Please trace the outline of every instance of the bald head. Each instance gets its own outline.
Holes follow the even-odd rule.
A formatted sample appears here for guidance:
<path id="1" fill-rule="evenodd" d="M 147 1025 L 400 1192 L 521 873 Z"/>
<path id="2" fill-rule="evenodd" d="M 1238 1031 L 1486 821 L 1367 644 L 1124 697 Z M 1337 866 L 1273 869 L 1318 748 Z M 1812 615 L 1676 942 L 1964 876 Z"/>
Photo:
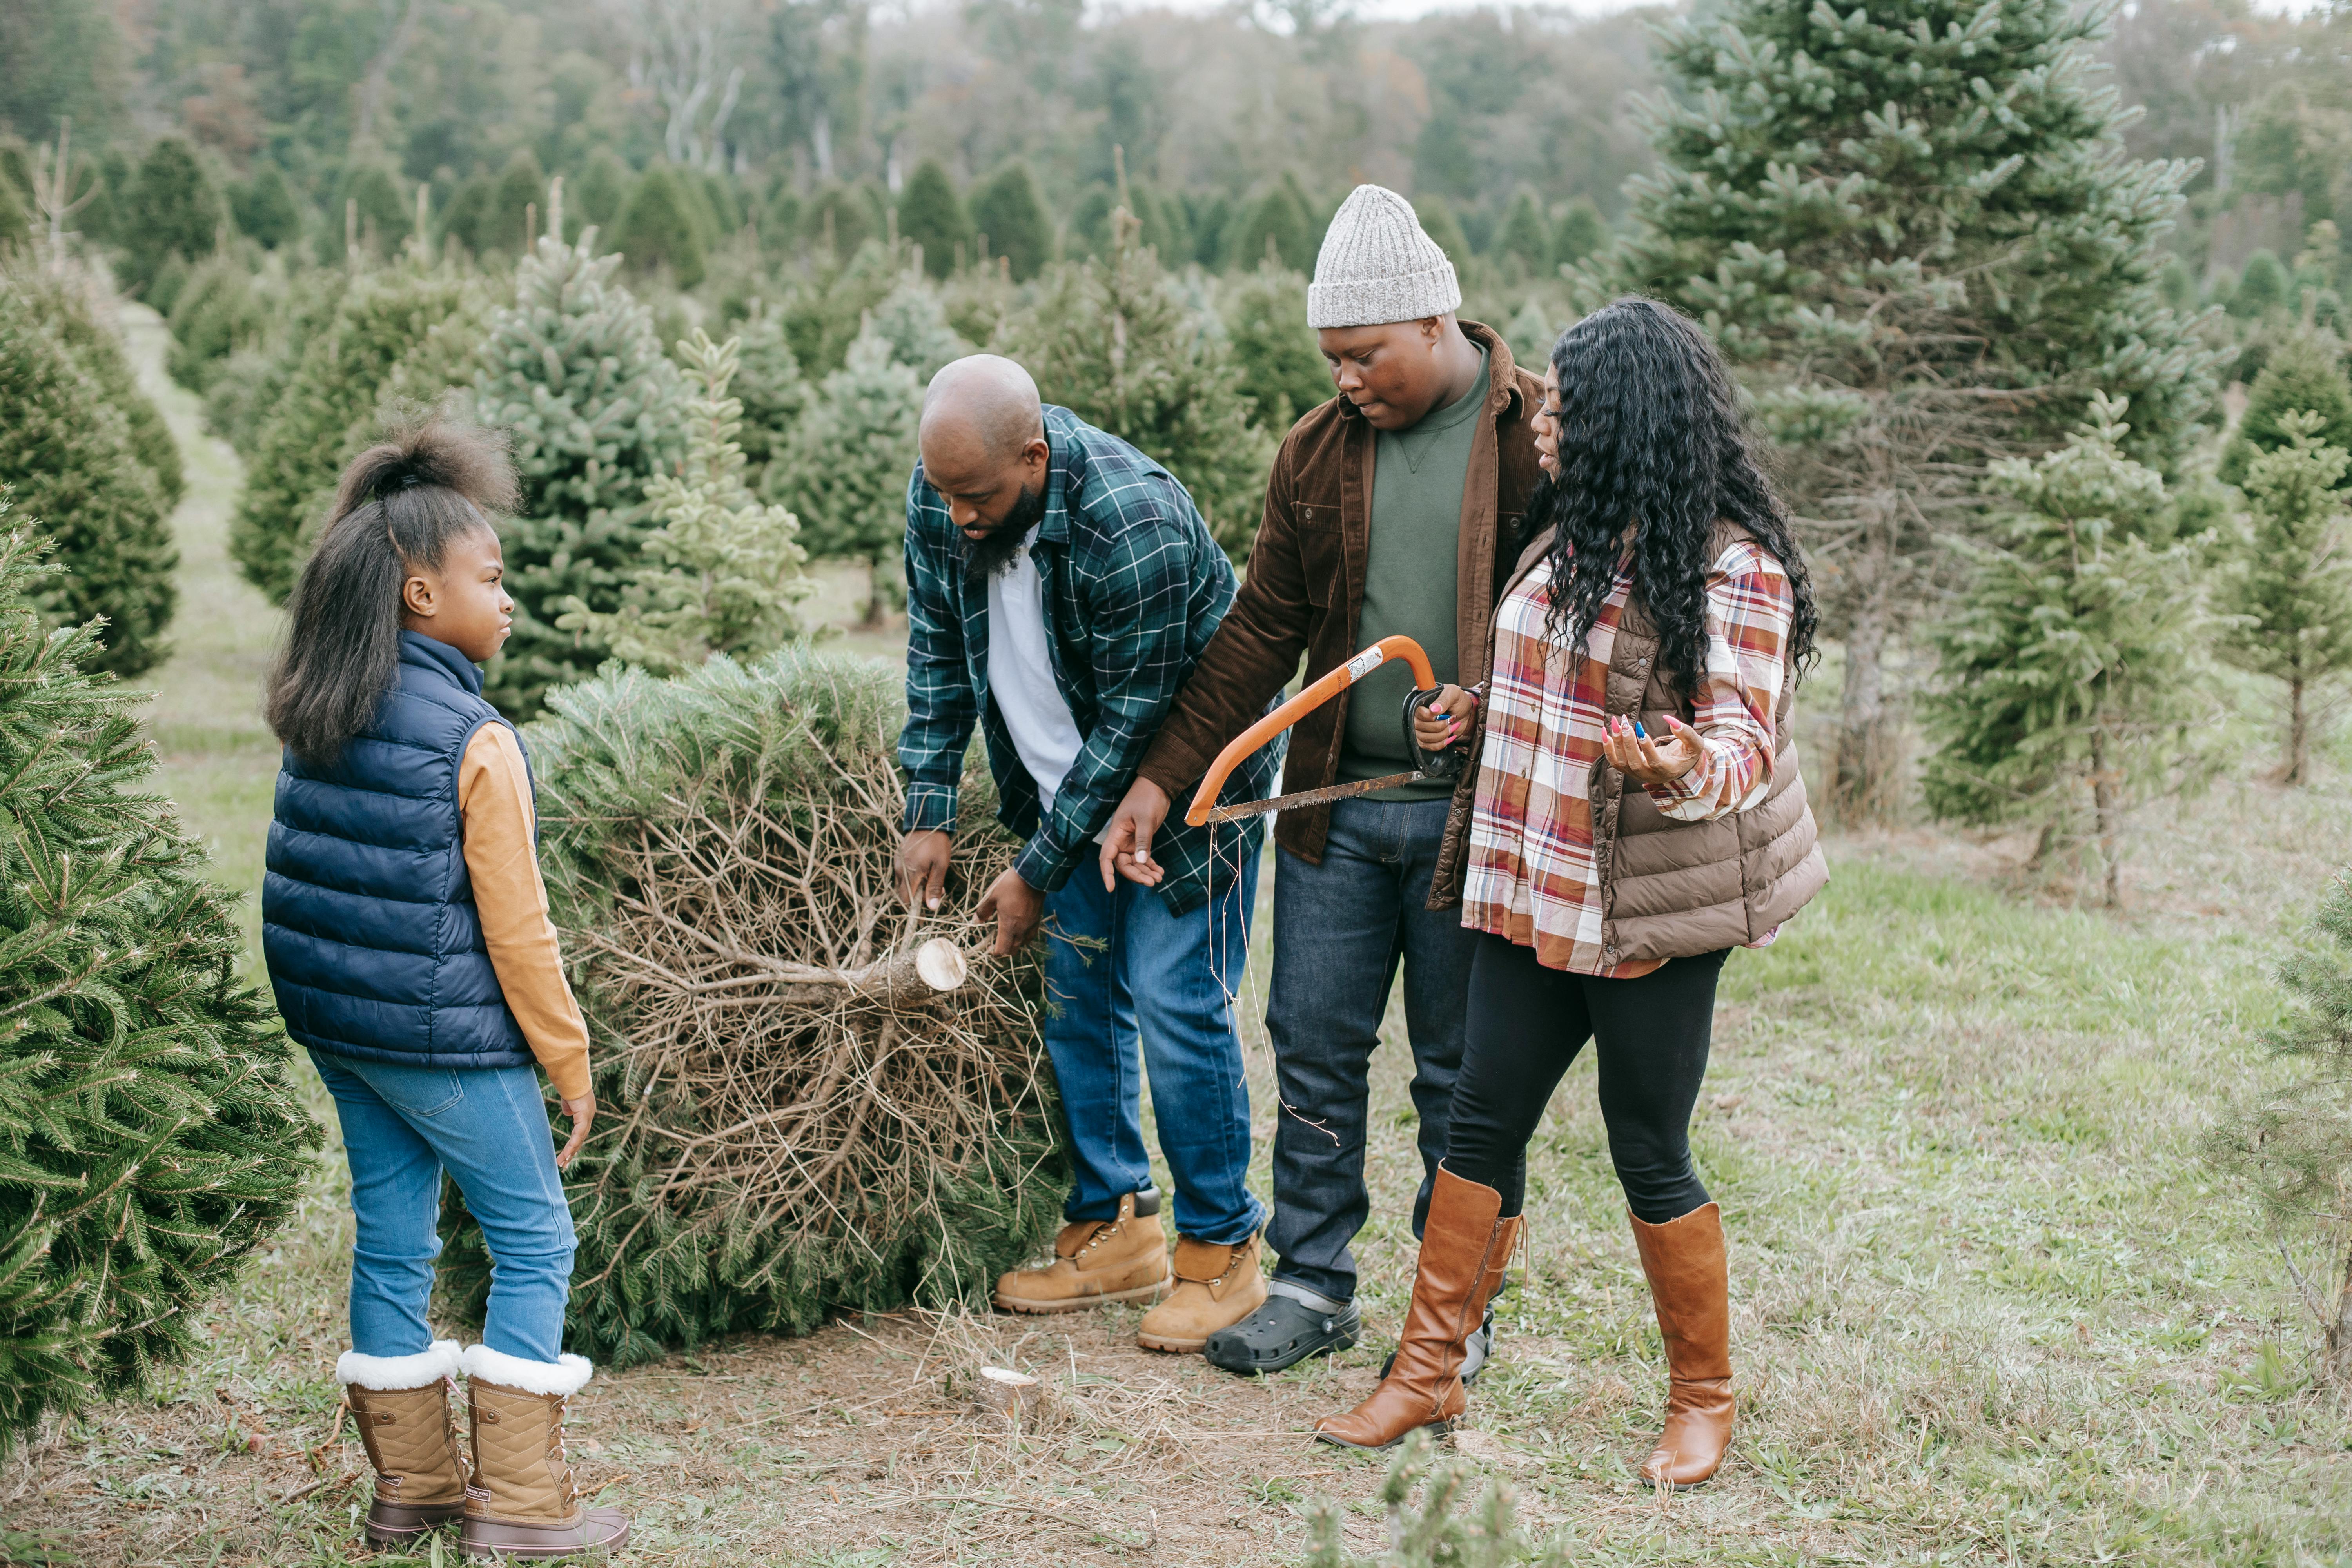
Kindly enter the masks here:
<path id="1" fill-rule="evenodd" d="M 969 537 L 983 537 L 1013 515 L 1025 496 L 1041 490 L 1050 449 L 1044 433 L 1041 398 L 1032 376 L 1014 361 L 992 354 L 976 354 L 950 363 L 930 378 L 919 431 L 925 478 L 947 500 L 952 520 Z"/>

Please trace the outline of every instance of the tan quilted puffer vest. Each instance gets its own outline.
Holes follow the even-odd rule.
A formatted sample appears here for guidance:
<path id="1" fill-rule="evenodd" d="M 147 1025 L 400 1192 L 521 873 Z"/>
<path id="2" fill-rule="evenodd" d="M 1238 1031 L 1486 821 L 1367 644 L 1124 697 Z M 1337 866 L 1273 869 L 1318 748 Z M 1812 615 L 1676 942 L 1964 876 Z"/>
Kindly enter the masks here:
<path id="1" fill-rule="evenodd" d="M 1790 719 L 1798 671 L 1790 666 L 1776 706 L 1774 776 L 1765 799 L 1749 808 L 1706 823 L 1684 822 L 1660 814 L 1643 787 L 1627 788 L 1623 773 L 1597 758 L 1591 774 L 1595 858 L 1601 874 L 1603 960 L 1611 964 L 1695 955 L 1754 942 L 1792 916 L 1825 885 L 1829 876 L 1807 799 Z M 1666 713 L 1691 722 L 1693 707 L 1664 683 L 1656 669 L 1657 634 L 1638 600 L 1628 603 L 1614 638 L 1607 682 L 1606 711 L 1640 716 L 1653 732 L 1664 732 Z M 1430 909 L 1454 907 L 1460 902 L 1477 773 L 1474 764 L 1457 786 L 1433 882 Z M 1513 589 L 1550 547 L 1549 531 L 1524 551 L 1511 581 Z M 1711 559 L 1749 533 L 1728 521 L 1718 523 L 1708 552 Z M 1483 751 L 1483 706 L 1471 741 L 1474 758 Z"/>

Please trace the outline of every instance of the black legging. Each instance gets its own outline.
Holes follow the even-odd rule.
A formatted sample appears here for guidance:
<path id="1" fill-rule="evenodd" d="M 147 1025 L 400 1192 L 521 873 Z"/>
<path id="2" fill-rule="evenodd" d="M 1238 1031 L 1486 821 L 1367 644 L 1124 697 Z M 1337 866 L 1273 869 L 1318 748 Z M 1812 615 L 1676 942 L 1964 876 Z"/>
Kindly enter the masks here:
<path id="1" fill-rule="evenodd" d="M 1465 1055 L 1453 1098 L 1445 1169 L 1501 1193 L 1503 1216 L 1518 1215 L 1524 1205 L 1527 1147 L 1558 1084 L 1589 1037 L 1596 1042 L 1600 1102 L 1614 1166 L 1633 1215 L 1647 1224 L 1666 1224 L 1710 1201 L 1690 1162 L 1686 1131 L 1707 1063 L 1716 984 L 1728 950 L 1674 960 L 1639 979 L 1606 979 L 1544 968 L 1532 950 L 1487 933 L 1477 940 L 1469 984 Z"/>

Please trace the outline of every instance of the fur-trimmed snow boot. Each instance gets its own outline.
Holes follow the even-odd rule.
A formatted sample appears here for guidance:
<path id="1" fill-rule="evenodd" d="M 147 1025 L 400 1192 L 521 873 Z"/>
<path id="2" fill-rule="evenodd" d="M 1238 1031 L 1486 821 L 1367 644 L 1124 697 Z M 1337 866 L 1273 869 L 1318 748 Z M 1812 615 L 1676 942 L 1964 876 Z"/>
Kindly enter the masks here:
<path id="1" fill-rule="evenodd" d="M 337 1359 L 336 1375 L 374 1474 L 374 1494 L 364 1523 L 368 1539 L 381 1545 L 401 1545 L 417 1541 L 429 1531 L 461 1518 L 466 1509 L 467 1470 L 459 1448 L 450 1396 L 460 1364 L 459 1345 L 454 1341 L 435 1341 L 427 1351 L 401 1357 L 377 1357 L 349 1351 Z"/>
<path id="2" fill-rule="evenodd" d="M 460 1548 L 467 1559 L 530 1560 L 572 1556 L 594 1549 L 609 1555 L 627 1542 L 631 1521 L 616 1509 L 584 1509 L 565 1451 L 563 1420 L 568 1399 L 589 1382 L 593 1369 L 586 1358 L 566 1353 L 555 1363 L 531 1362 L 475 1344 L 461 1358 L 467 1381 L 475 1462 L 474 1478 L 466 1493 Z"/>

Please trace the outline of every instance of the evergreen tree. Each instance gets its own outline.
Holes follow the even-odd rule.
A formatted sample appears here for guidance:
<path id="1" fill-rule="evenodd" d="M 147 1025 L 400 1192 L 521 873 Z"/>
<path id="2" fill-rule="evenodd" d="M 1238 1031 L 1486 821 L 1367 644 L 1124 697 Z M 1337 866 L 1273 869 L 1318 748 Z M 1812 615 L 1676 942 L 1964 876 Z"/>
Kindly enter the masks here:
<path id="1" fill-rule="evenodd" d="M 485 174 L 477 174 L 461 182 L 453 195 L 441 220 L 444 243 L 453 239 L 469 254 L 478 257 L 494 247 L 496 230 L 493 212 L 496 197 L 496 183 Z"/>
<path id="2" fill-rule="evenodd" d="M 1339 1508 L 1328 1503 L 1317 1504 L 1307 1513 L 1314 1543 L 1305 1568 L 1511 1568 L 1521 1563 L 1538 1568 L 1566 1568 L 1570 1559 L 1564 1538 L 1539 1548 L 1528 1542 L 1517 1524 L 1514 1494 L 1506 1483 L 1491 1480 L 1474 1500 L 1471 1491 L 1476 1473 L 1468 1462 L 1439 1458 L 1425 1430 L 1409 1435 L 1391 1461 L 1379 1497 L 1385 1507 L 1391 1552 L 1375 1560 L 1358 1557 L 1348 1550 Z M 1420 1507 L 1412 1502 L 1415 1488 L 1421 1488 Z"/>
<path id="3" fill-rule="evenodd" d="M 2272 311 L 2283 310 L 2287 305 L 2290 278 L 2275 251 L 2262 247 L 2248 258 L 2228 305 L 2231 315 L 2248 320 L 2259 320 Z"/>
<path id="4" fill-rule="evenodd" d="M 903 550 L 908 482 L 919 454 L 918 434 L 924 387 L 913 370 L 894 357 L 888 340 L 869 330 L 852 342 L 845 365 L 824 379 L 769 476 L 769 493 L 786 501 L 801 520 L 801 542 L 817 557 L 864 560 L 871 572 L 866 624 L 878 625 L 888 608 L 903 600 Z"/>
<path id="5" fill-rule="evenodd" d="M 289 1049 L 262 995 L 236 976 L 242 944 L 235 899 L 206 877 L 204 849 L 183 832 L 172 803 L 143 789 L 154 764 L 135 695 L 88 672 L 107 660 L 94 626 L 57 634 L 35 604 L 59 596 L 27 531 L 47 521 L 10 508 L 1 485 L 0 594 L 0 804 L 13 829 L 0 848 L 0 930 L 6 931 L 12 1016 L 0 1053 L 0 1447 L 14 1445 L 50 1412 L 73 1412 L 133 1391 L 196 1346 L 195 1320 L 259 1247 L 292 1219 L 321 1137 L 289 1081 Z"/>
<path id="6" fill-rule="evenodd" d="M 1932 631 L 1940 666 L 1928 710 L 1940 745 L 1925 765 L 1926 801 L 1937 816 L 1980 824 L 2022 820 L 2040 828 L 2037 865 L 2061 846 L 2088 843 L 2103 869 L 2105 901 L 2117 906 L 2124 819 L 2139 801 L 2183 779 L 2186 727 L 2203 715 L 2198 700 L 2196 640 L 2207 635 L 2194 590 L 2194 559 L 2188 544 L 2158 540 L 2165 500 L 2162 476 L 2125 454 L 2124 405 L 2097 395 L 2090 421 L 2060 449 L 2036 460 L 2011 458 L 1993 464 L 1986 488 L 2016 509 L 1992 544 L 1957 540 L 1967 578 L 1953 616 Z"/>
<path id="7" fill-rule="evenodd" d="M 215 374 L 205 398 L 206 427 L 228 441 L 249 468 L 257 458 L 262 429 L 278 414 L 286 388 L 301 364 L 310 342 L 331 324 L 352 276 L 343 268 L 303 269 L 268 294 L 265 312 L 270 328 L 263 342 L 255 348 L 235 351 Z"/>
<path id="8" fill-rule="evenodd" d="M 835 184 L 820 189 L 802 213 L 802 240 L 808 247 L 827 251 L 832 260 L 847 262 L 867 240 L 880 237 L 884 231 L 878 201 L 871 186 Z"/>
<path id="9" fill-rule="evenodd" d="M 1555 242 L 1534 192 L 1523 185 L 1513 198 L 1494 247 L 1496 255 L 1515 264 L 1524 273 L 1549 273 Z"/>
<path id="10" fill-rule="evenodd" d="M 282 171 L 274 162 L 260 162 L 250 178 L 235 184 L 229 191 L 229 203 L 237 230 L 267 248 L 275 249 L 299 237 L 301 215 Z"/>
<path id="11" fill-rule="evenodd" d="M 27 202 L 18 193 L 11 182 L 0 178 L 0 257 L 29 250 L 32 238 L 32 228 Z"/>
<path id="12" fill-rule="evenodd" d="M 1242 378 L 1242 390 L 1254 400 L 1255 425 L 1278 439 L 1301 416 L 1335 395 L 1332 374 L 1319 349 L 1316 332 L 1307 325 L 1307 279 L 1301 275 L 1264 262 L 1232 288 L 1223 313 L 1227 336 Z"/>
<path id="13" fill-rule="evenodd" d="M 971 346 L 949 327 L 941 297 L 936 289 L 911 273 L 874 308 L 868 320 L 868 329 L 889 343 L 893 357 L 914 371 L 919 380 L 925 383 L 943 365 L 971 352 Z"/>
<path id="14" fill-rule="evenodd" d="M 2276 979 L 2292 1001 L 2284 1019 L 2259 1036 L 2273 1056 L 2299 1070 L 2283 1085 L 2266 1079 L 2259 1092 L 2238 1100 L 2204 1141 L 2206 1155 L 2224 1170 L 2253 1184 L 2252 1196 L 2279 1242 L 2299 1297 L 2322 1331 L 2325 1371 L 2338 1385 L 2352 1384 L 2352 878 L 2339 878 L 2327 892 L 2315 921 L 2315 940 L 2280 966 Z M 2318 1244 L 2321 1270 L 2315 1289 L 2294 1261 L 2294 1251 Z"/>
<path id="15" fill-rule="evenodd" d="M 373 235 L 378 253 L 389 253 L 397 238 L 410 230 L 415 210 L 398 175 L 380 162 L 366 160 L 347 170 L 321 239 L 320 260 L 328 265 L 341 262 L 344 252 L 347 214 L 354 203 L 358 235 L 363 244 Z M 476 236 L 469 226 L 460 236 L 460 242 L 473 247 Z"/>
<path id="16" fill-rule="evenodd" d="M 184 263 L 211 255 L 226 216 L 220 197 L 192 148 L 178 136 L 159 139 L 142 162 L 124 218 L 122 280 L 131 289 L 146 291 L 151 303 L 155 302 L 152 286 L 168 261 L 175 256 Z"/>
<path id="17" fill-rule="evenodd" d="M 742 427 L 739 437 L 756 484 L 782 448 L 792 428 L 809 399 L 810 390 L 787 336 L 783 316 L 762 300 L 740 325 L 739 370 L 730 390 L 742 405 Z"/>
<path id="18" fill-rule="evenodd" d="M 216 257 L 197 267 L 173 303 L 169 321 L 173 340 L 165 363 L 173 380 L 201 395 L 208 391 L 215 375 L 236 349 L 255 345 L 269 327 L 251 275 L 235 258 Z"/>
<path id="19" fill-rule="evenodd" d="M 627 258 L 633 270 L 646 274 L 666 266 L 678 288 L 690 289 L 701 281 L 708 268 L 702 238 L 676 173 L 667 164 L 656 163 L 646 170 L 633 187 L 614 232 L 614 244 Z"/>
<path id="20" fill-rule="evenodd" d="M 1232 225 L 1224 263 L 1231 270 L 1251 270 L 1268 258 L 1269 247 L 1279 264 L 1294 271 L 1311 273 L 1316 259 L 1312 221 L 1291 184 L 1279 180 L 1268 184 L 1235 225 Z"/>
<path id="21" fill-rule="evenodd" d="M 713 244 L 739 234 L 745 227 L 746 218 L 743 203 L 731 178 L 725 174 L 706 169 L 698 172 L 695 182 L 704 207 L 709 214 L 714 227 L 709 241 Z"/>
<path id="22" fill-rule="evenodd" d="M 46 302 L 0 279 L 0 484 L 13 487 L 16 502 L 55 540 L 65 573 L 30 583 L 21 572 L 7 584 L 12 603 L 29 592 L 53 624 L 80 626 L 101 615 L 109 622 L 77 658 L 121 676 L 139 675 L 165 656 L 163 637 L 175 611 L 177 555 L 157 484 L 134 454 L 130 426 L 96 380 L 84 374 L 48 321 Z"/>
<path id="23" fill-rule="evenodd" d="M 1504 335 L 1512 351 L 1515 363 L 1540 374 L 1563 328 L 1536 298 L 1531 296 L 1504 329 Z"/>
<path id="24" fill-rule="evenodd" d="M 1122 213 L 1109 258 L 1065 263 L 1045 278 L 1037 304 L 1007 322 L 1003 351 L 1030 370 L 1046 401 L 1063 405 L 1098 427 L 1126 439 L 1162 466 L 1187 489 L 1219 543 L 1236 560 L 1245 559 L 1257 526 L 1273 444 L 1250 421 L 1250 407 L 1231 347 L 1221 335 L 1202 330 L 1168 284 L 1155 256 L 1138 242 L 1136 220 Z"/>
<path id="25" fill-rule="evenodd" d="M 1004 165 L 974 194 L 971 215 L 976 233 L 984 237 L 990 258 L 1005 258 L 1014 281 L 1025 282 L 1035 277 L 1052 258 L 1053 237 L 1051 220 L 1026 163 L 1016 161 Z"/>
<path id="26" fill-rule="evenodd" d="M 1650 103 L 1659 165 L 1631 182 L 1632 229 L 1596 269 L 1593 282 L 1652 293 L 1702 319 L 1757 389 L 1764 426 L 1787 447 L 1790 501 L 1830 547 L 1828 618 L 1846 658 L 1829 799 L 1848 816 L 1891 811 L 1899 773 L 1899 693 L 1890 689 L 1885 652 L 1921 607 L 1935 537 L 1979 513 L 1970 478 L 1987 459 L 2053 447 L 2099 388 L 2133 403 L 2132 456 L 2168 471 L 2213 395 L 2213 355 L 2162 302 L 2155 282 L 2189 164 L 2133 162 L 2119 150 L 2125 113 L 2093 58 L 2108 14 L 2062 0 L 1898 0 L 1852 11 L 1795 0 L 1731 0 L 1675 25 L 1662 47 L 1674 87 Z"/>
<path id="27" fill-rule="evenodd" d="M 801 569 L 807 553 L 796 541 L 800 524 L 789 510 L 758 501 L 744 483 L 745 454 L 734 438 L 740 426 L 741 404 L 728 392 L 738 365 L 738 340 L 717 345 L 699 329 L 677 348 L 695 394 L 684 407 L 689 445 L 682 475 L 658 474 L 646 486 L 646 509 L 658 524 L 645 537 L 645 563 L 633 573 L 617 611 L 600 614 L 575 595 L 568 597 L 556 626 L 609 647 L 617 658 L 667 676 L 680 673 L 719 653 L 745 661 L 781 647 L 797 631 L 793 605 L 813 587 Z"/>
<path id="28" fill-rule="evenodd" d="M 562 605 L 576 595 L 593 613 L 618 610 L 622 587 L 639 563 L 647 523 L 643 487 L 681 456 L 683 394 L 676 365 L 661 353 L 649 310 L 614 279 L 622 258 L 594 255 L 592 229 L 574 246 L 547 236 L 517 268 L 515 303 L 495 313 L 473 394 L 476 416 L 486 424 L 509 428 L 524 498 L 520 515 L 501 525 L 508 587 L 517 605 L 512 636 L 502 657 L 491 665 L 489 696 L 510 716 L 535 716 L 549 689 L 590 675 L 608 654 L 603 646 L 554 626 Z"/>
<path id="29" fill-rule="evenodd" d="M 1233 203 L 1223 195 L 1213 193 L 1201 198 L 1186 194 L 1188 226 L 1193 243 L 1192 259 L 1205 268 L 1214 268 L 1222 265 L 1227 253 L 1229 231 L 1234 221 Z"/>
<path id="30" fill-rule="evenodd" d="M 2254 458 L 2289 444 L 2284 423 L 2292 415 L 2307 412 L 2319 416 L 2318 438 L 2328 445 L 2352 450 L 2352 390 L 2332 339 L 2300 332 L 2279 346 L 2253 381 L 2237 429 L 2224 447 L 2218 475 L 2228 483 L 2244 485 Z M 2346 476 L 2337 487 L 2352 486 L 2352 476 Z"/>
<path id="31" fill-rule="evenodd" d="M 435 326 L 458 310 L 466 298 L 466 283 L 452 272 L 400 268 L 363 276 L 341 295 L 331 321 L 311 338 L 262 427 L 230 533 L 230 551 L 245 577 L 278 603 L 289 593 L 347 457 L 346 432 L 374 411 L 380 391 L 398 363 Z"/>
<path id="32" fill-rule="evenodd" d="M 918 164 L 901 190 L 898 205 L 898 237 L 921 247 L 924 268 L 934 279 L 945 279 L 955 269 L 959 247 L 967 263 L 973 258 L 973 224 L 944 168 L 936 160 L 926 159 Z"/>
<path id="33" fill-rule="evenodd" d="M 610 227 L 618 218 L 634 178 L 627 163 L 609 147 L 598 147 L 577 183 L 567 183 L 565 205 L 570 215 L 569 224 L 574 232 L 559 237 L 576 242 L 580 228 L 589 226 Z"/>
<path id="34" fill-rule="evenodd" d="M 2305 412 L 2285 415 L 2279 425 L 2286 445 L 2253 456 L 2242 480 L 2251 509 L 2216 597 L 2219 610 L 2234 618 L 2224 628 L 2221 651 L 2233 663 L 2286 683 L 2289 695 L 2289 729 L 2281 782 L 2295 785 L 2308 782 L 2309 723 L 2305 700 L 2314 687 L 2352 667 L 2352 540 L 2342 493 L 2352 455 L 2323 439 L 2321 415 Z"/>
<path id="35" fill-rule="evenodd" d="M 492 193 L 487 220 L 486 248 L 520 256 L 526 251 L 526 226 L 530 225 L 544 226 L 548 215 L 547 179 L 536 156 L 529 148 L 516 150 L 503 167 Z"/>
<path id="36" fill-rule="evenodd" d="M 179 504 L 185 491 L 184 471 L 179 450 L 159 409 L 144 393 L 116 331 L 101 319 L 92 301 L 91 282 L 79 272 L 43 271 L 20 273 L 15 279 L 81 373 L 97 386 L 103 399 L 124 418 L 133 458 L 153 480 L 160 501 L 167 514 Z"/>
<path id="37" fill-rule="evenodd" d="M 1554 259 L 1568 266 L 1580 263 L 1603 248 L 1609 241 L 1609 226 L 1590 198 L 1579 195 L 1565 206 L 1554 232 Z"/>

